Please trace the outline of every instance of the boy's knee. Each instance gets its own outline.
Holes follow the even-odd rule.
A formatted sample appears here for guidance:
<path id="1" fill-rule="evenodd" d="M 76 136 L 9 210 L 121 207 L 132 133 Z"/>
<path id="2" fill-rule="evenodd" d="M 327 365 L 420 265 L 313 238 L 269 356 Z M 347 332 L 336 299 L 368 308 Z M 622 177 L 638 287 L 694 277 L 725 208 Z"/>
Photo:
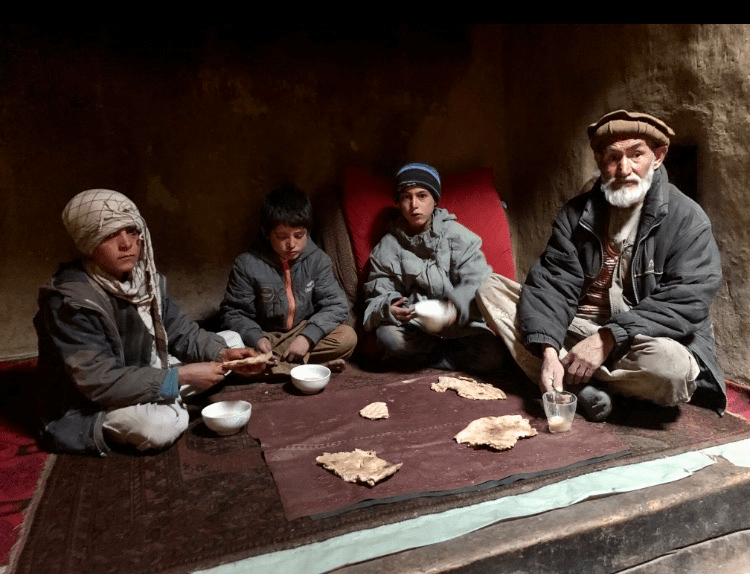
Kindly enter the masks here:
<path id="1" fill-rule="evenodd" d="M 115 410 L 106 415 L 103 427 L 106 439 L 121 444 L 129 444 L 141 450 L 161 449 L 172 445 L 188 427 L 189 417 L 187 410 L 177 403 L 167 404 L 142 404 Z"/>
<path id="2" fill-rule="evenodd" d="M 409 354 L 404 336 L 403 330 L 399 327 L 395 325 L 382 325 L 377 328 L 375 333 L 378 347 L 387 355 L 398 357 L 410 355 Z"/>
<path id="3" fill-rule="evenodd" d="M 357 344 L 357 336 L 355 330 L 350 326 L 342 324 L 335 330 L 339 348 L 341 349 L 346 358 L 352 354 Z"/>
<path id="4" fill-rule="evenodd" d="M 225 330 L 216 333 L 223 338 L 229 348 L 244 348 L 245 346 L 241 336 L 238 332 L 231 330 Z"/>
<path id="5" fill-rule="evenodd" d="M 141 445 L 136 445 L 141 450 L 165 448 L 172 445 L 187 429 L 188 425 L 188 416 L 186 410 L 183 418 L 182 414 L 176 418 L 160 418 L 157 420 L 149 421 L 142 430 L 141 433 L 144 439 Z"/>

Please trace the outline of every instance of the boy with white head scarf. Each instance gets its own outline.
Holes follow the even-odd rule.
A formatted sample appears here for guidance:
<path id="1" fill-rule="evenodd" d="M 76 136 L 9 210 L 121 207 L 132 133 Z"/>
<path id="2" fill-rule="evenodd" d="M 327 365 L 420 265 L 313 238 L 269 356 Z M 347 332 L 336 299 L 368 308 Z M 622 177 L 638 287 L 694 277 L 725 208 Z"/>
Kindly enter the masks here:
<path id="1" fill-rule="evenodd" d="M 39 364 L 44 374 L 40 400 L 43 442 L 53 451 L 105 455 L 112 444 L 127 444 L 143 450 L 170 446 L 188 426 L 188 415 L 179 394 L 206 390 L 224 379 L 227 371 L 221 362 L 257 355 L 253 349 L 228 349 L 223 337 L 201 329 L 184 315 L 166 291 L 164 278 L 156 272 L 148 227 L 134 203 L 124 195 L 113 190 L 93 189 L 79 193 L 67 204 L 62 217 L 66 229 L 83 255 L 81 259 L 62 265 L 47 284 L 40 289 L 39 310 L 34 320 L 39 339 Z M 187 364 L 169 369 L 168 352 Z M 239 373 L 244 374 L 262 368 L 262 364 Z"/>
<path id="2" fill-rule="evenodd" d="M 154 365 L 167 365 L 167 336 L 161 321 L 160 294 L 150 234 L 145 222 L 134 203 L 120 192 L 103 189 L 92 189 L 80 193 L 70 200 L 62 214 L 63 224 L 77 247 L 85 256 L 83 262 L 85 271 L 98 285 L 111 294 L 129 301 L 137 306 L 139 314 L 155 339 Z M 106 238 L 122 229 L 134 228 L 138 233 L 141 246 L 140 256 L 127 279 L 122 281 L 102 269 L 91 256 L 94 251 Z"/>

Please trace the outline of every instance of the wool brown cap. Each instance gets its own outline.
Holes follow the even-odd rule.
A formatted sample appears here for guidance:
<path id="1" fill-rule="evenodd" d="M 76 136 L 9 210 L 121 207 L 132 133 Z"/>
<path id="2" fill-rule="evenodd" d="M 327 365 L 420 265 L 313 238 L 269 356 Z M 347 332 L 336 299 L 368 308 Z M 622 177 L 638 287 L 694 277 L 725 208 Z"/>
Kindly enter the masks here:
<path id="1" fill-rule="evenodd" d="M 662 121 L 648 114 L 623 110 L 618 110 L 606 114 L 595 123 L 588 126 L 587 131 L 591 147 L 596 152 L 603 140 L 612 136 L 632 135 L 648 137 L 659 145 L 669 145 L 671 137 L 675 135 L 674 131 Z"/>

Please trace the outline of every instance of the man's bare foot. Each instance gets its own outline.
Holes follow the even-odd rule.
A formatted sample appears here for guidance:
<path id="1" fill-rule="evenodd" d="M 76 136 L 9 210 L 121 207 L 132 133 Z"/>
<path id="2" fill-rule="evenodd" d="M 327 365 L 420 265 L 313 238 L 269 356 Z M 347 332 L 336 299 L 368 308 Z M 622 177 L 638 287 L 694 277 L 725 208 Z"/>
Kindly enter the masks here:
<path id="1" fill-rule="evenodd" d="M 322 364 L 329 368 L 332 373 L 339 373 L 345 370 L 346 366 L 346 361 L 343 359 L 336 359 Z"/>

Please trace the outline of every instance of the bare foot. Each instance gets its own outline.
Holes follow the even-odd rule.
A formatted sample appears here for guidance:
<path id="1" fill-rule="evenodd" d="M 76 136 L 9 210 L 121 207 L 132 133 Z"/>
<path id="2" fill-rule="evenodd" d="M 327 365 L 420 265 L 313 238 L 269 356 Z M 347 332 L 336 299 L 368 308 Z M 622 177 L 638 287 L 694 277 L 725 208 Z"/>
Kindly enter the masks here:
<path id="1" fill-rule="evenodd" d="M 336 359 L 322 364 L 330 369 L 332 373 L 339 373 L 346 369 L 346 363 L 344 359 Z"/>

